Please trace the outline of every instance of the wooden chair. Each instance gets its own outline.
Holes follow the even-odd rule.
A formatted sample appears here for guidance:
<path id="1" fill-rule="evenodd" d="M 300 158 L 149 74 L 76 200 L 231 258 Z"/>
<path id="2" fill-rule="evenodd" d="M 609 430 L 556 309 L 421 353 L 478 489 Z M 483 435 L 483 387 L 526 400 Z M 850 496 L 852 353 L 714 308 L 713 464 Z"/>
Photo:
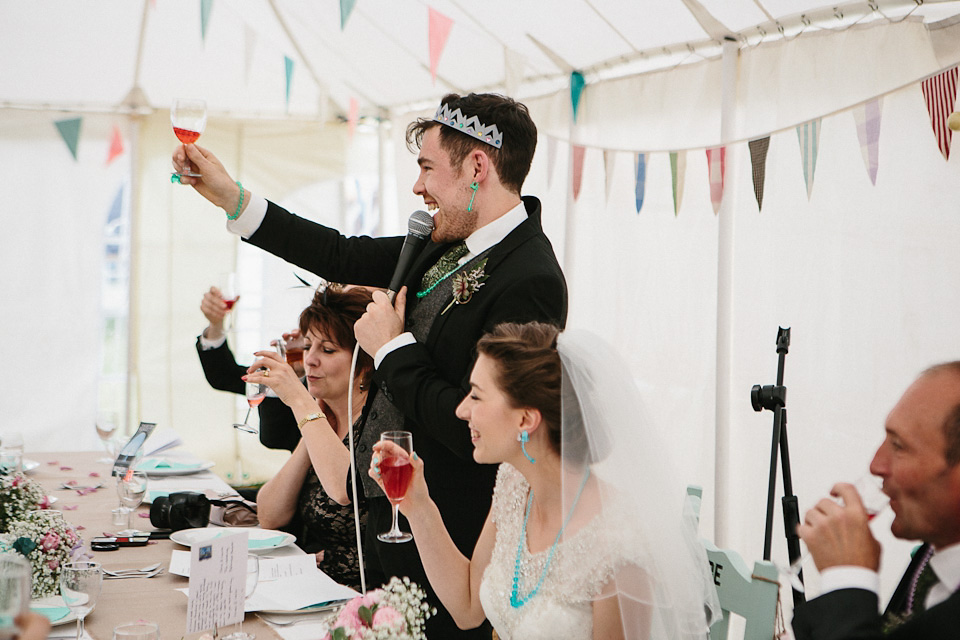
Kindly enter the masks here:
<path id="1" fill-rule="evenodd" d="M 774 638 L 779 590 L 779 578 L 777 569 L 770 561 L 756 561 L 751 571 L 737 551 L 719 549 L 711 542 L 701 538 L 706 550 L 724 618 L 711 626 L 710 640 L 727 640 L 731 612 L 745 618 L 744 640 L 770 640 Z M 687 487 L 687 499 L 699 524 L 700 507 L 702 498 L 702 487 L 692 485 Z"/>

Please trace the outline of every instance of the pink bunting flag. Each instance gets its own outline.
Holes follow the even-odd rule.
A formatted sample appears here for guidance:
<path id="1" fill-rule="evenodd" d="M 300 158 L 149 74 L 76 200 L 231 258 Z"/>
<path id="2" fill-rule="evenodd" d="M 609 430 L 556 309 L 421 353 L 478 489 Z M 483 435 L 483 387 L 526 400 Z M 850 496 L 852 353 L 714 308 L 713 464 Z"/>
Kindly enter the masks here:
<path id="1" fill-rule="evenodd" d="M 584 157 L 585 153 L 585 146 L 581 145 L 573 145 L 573 185 L 572 183 L 574 200 L 576 201 L 579 195 L 582 181 Z"/>
<path id="2" fill-rule="evenodd" d="M 429 8 L 429 53 L 431 74 L 434 85 L 436 81 L 438 63 L 446 43 L 453 24 L 453 20 L 432 8 Z"/>
<path id="3" fill-rule="evenodd" d="M 952 131 L 947 124 L 947 120 L 954 108 L 957 94 L 958 66 L 925 80 L 921 83 L 922 91 L 938 146 L 945 160 L 949 159 Z"/>
<path id="4" fill-rule="evenodd" d="M 123 153 L 124 147 L 122 135 L 118 126 L 114 125 L 106 164 L 110 165 L 117 157 Z"/>
<path id="5" fill-rule="evenodd" d="M 864 162 L 872 184 L 875 185 L 878 169 L 879 141 L 882 102 L 882 98 L 877 98 L 854 108 L 853 113 L 857 129 L 857 133 Z"/>
<path id="6" fill-rule="evenodd" d="M 358 112 L 359 110 L 357 98 L 350 97 L 349 110 L 347 121 L 348 131 L 348 137 L 352 140 L 358 120 Z"/>
<path id="7" fill-rule="evenodd" d="M 718 214 L 722 202 L 724 185 L 725 161 L 725 147 L 720 147 L 706 150 L 710 190 L 710 198 L 714 213 Z"/>

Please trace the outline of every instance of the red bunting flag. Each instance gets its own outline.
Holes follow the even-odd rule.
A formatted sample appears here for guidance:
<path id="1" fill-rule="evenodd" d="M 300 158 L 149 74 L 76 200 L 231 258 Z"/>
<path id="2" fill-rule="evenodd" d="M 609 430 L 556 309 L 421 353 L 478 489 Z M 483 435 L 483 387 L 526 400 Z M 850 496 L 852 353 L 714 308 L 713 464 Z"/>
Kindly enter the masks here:
<path id="1" fill-rule="evenodd" d="M 958 66 L 927 79 L 922 82 L 922 91 L 938 146 L 945 160 L 949 159 L 952 132 L 947 125 L 947 120 L 954 108 L 957 92 Z"/>
<path id="2" fill-rule="evenodd" d="M 432 79 L 435 85 L 436 80 L 438 63 L 446 43 L 453 24 L 453 20 L 432 8 L 429 8 L 429 49 L 430 67 Z"/>
<path id="3" fill-rule="evenodd" d="M 711 205 L 712 203 L 714 213 L 718 214 L 723 197 L 725 166 L 725 147 L 718 147 L 720 148 L 707 149 L 706 154 L 708 165 Z"/>
<path id="4" fill-rule="evenodd" d="M 358 120 L 358 112 L 359 110 L 357 98 L 350 97 L 349 110 L 347 121 L 348 131 L 348 136 L 351 140 L 353 138 Z"/>
<path id="5" fill-rule="evenodd" d="M 576 201 L 579 195 L 582 182 L 583 168 L 585 150 L 585 146 L 581 145 L 573 145 L 573 192 L 574 200 Z"/>
<path id="6" fill-rule="evenodd" d="M 124 152 L 123 138 L 118 126 L 114 125 L 106 164 L 109 165 L 120 155 Z"/>

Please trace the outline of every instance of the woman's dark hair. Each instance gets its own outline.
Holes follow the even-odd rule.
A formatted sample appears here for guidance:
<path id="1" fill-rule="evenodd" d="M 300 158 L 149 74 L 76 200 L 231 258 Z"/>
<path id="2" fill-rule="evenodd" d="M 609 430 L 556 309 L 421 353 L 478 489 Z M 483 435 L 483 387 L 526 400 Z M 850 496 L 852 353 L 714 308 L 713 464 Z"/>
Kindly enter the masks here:
<path id="1" fill-rule="evenodd" d="M 472 150 L 481 149 L 490 157 L 503 186 L 519 195 L 524 181 L 529 172 L 537 143 L 537 130 L 526 106 L 508 97 L 492 93 L 461 95 L 450 93 L 442 99 L 441 104 L 447 105 L 451 111 L 459 109 L 465 117 L 476 117 L 485 126 L 496 125 L 503 137 L 503 143 L 499 149 L 430 118 L 419 118 L 407 127 L 406 138 L 408 149 L 420 148 L 424 134 L 434 127 L 440 127 L 439 134 L 440 145 L 447 153 L 453 166 L 458 167 Z"/>
<path id="2" fill-rule="evenodd" d="M 317 290 L 310 305 L 302 311 L 299 321 L 300 332 L 304 337 L 310 331 L 324 334 L 328 339 L 343 348 L 352 351 L 356 344 L 354 324 L 365 313 L 367 305 L 372 301 L 372 293 L 364 287 L 351 287 L 345 291 L 342 285 L 332 283 L 322 290 Z M 371 375 L 374 367 L 372 357 L 361 349 L 358 355 L 356 376 L 365 386 L 369 385 Z"/>

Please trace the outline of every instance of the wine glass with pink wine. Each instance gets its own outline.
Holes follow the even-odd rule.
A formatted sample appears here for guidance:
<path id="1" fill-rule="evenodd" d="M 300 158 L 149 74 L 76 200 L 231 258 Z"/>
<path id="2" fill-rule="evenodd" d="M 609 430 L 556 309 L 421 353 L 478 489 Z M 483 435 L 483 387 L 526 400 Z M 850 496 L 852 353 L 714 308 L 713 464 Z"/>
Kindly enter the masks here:
<path id="1" fill-rule="evenodd" d="M 204 131 L 207 119 L 206 101 L 193 99 L 176 99 L 171 109 L 171 123 L 175 134 L 182 144 L 193 144 Z M 202 177 L 199 171 L 195 171 L 187 160 L 181 171 L 174 174 L 175 176 Z"/>
<path id="2" fill-rule="evenodd" d="M 413 450 L 412 443 L 412 434 L 408 431 L 388 431 L 381 434 L 380 440 L 392 442 L 401 448 L 405 454 L 397 455 L 388 455 L 379 461 L 380 476 L 385 493 L 392 507 L 392 526 L 388 532 L 378 534 L 378 540 L 389 543 L 401 543 L 410 541 L 413 537 L 411 533 L 400 531 L 398 523 L 399 504 L 403 499 L 411 483 L 413 476 L 413 469 L 409 457 Z"/>

